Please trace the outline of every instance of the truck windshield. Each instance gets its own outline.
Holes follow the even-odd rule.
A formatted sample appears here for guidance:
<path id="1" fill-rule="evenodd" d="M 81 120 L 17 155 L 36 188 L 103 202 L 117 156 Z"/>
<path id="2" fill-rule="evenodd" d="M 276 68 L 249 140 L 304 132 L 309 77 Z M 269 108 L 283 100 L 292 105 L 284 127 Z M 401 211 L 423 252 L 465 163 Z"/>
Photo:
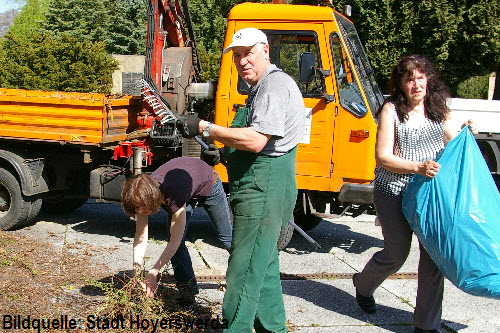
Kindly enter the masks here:
<path id="1" fill-rule="evenodd" d="M 269 30 L 262 30 L 267 34 L 270 50 L 270 61 L 294 79 L 302 93 L 303 97 L 308 98 L 321 98 L 324 90 L 324 79 L 319 73 L 315 72 L 310 80 L 304 82 L 299 79 L 299 63 L 300 55 L 304 53 L 310 53 L 315 56 L 315 68 L 322 68 L 318 45 L 318 39 L 316 33 L 312 31 L 291 31 Z M 249 88 L 247 84 L 239 76 L 238 83 L 238 92 L 241 94 L 248 94 Z"/>
<path id="2" fill-rule="evenodd" d="M 336 18 L 343 38 L 351 55 L 359 76 L 360 82 L 363 88 L 372 113 L 373 115 L 383 103 L 383 96 L 376 82 L 373 69 L 371 67 L 365 52 L 355 28 L 353 24 L 339 14 L 335 13 Z"/>

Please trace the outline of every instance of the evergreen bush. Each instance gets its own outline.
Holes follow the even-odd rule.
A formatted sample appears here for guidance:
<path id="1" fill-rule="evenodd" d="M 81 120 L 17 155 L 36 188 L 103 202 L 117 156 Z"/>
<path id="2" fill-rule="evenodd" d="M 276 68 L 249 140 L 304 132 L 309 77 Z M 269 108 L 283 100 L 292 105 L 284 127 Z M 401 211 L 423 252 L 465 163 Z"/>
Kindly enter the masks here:
<path id="1" fill-rule="evenodd" d="M 94 43 L 87 41 L 81 41 L 66 34 L 56 35 L 31 31 L 26 38 L 19 39 L 13 33 L 7 33 L 0 46 L 0 86 L 4 88 L 15 88 L 22 89 L 109 93 L 112 87 L 112 72 L 119 67 L 117 62 L 105 52 L 105 43 L 101 42 Z"/>
<path id="2" fill-rule="evenodd" d="M 457 97 L 463 98 L 476 99 L 487 99 L 488 95 L 489 80 L 490 74 L 480 76 L 474 76 L 458 84 L 457 91 Z"/>

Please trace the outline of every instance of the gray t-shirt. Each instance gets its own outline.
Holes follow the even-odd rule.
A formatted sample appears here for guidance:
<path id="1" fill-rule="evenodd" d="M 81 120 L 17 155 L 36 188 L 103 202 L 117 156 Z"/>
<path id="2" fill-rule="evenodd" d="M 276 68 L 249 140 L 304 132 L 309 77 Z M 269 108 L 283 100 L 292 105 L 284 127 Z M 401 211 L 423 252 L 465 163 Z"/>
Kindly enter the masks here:
<path id="1" fill-rule="evenodd" d="M 262 153 L 272 156 L 279 156 L 284 154 L 292 149 L 299 143 L 302 138 L 305 125 L 305 108 L 301 92 L 292 78 L 274 65 L 270 65 L 254 87 L 252 87 L 247 104 L 252 109 L 249 116 L 250 128 L 260 133 L 272 136 L 262 151 Z"/>

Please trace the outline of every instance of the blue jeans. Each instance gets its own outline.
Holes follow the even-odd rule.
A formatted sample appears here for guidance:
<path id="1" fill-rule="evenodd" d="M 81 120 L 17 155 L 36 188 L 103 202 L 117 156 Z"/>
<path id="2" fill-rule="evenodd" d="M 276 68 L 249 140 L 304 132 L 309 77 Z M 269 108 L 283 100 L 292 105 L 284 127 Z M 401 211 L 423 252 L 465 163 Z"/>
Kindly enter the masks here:
<path id="1" fill-rule="evenodd" d="M 180 246 L 174 255 L 171 259 L 172 267 L 174 271 L 174 278 L 179 288 L 195 293 L 199 292 L 190 256 L 187 248 L 185 242 L 187 228 L 194 208 L 197 204 L 205 209 L 210 218 L 212 225 L 216 232 L 219 240 L 225 249 L 229 250 L 231 246 L 232 234 L 232 228 L 228 203 L 226 197 L 220 178 L 218 176 L 212 190 L 210 196 L 199 200 L 190 200 L 186 205 L 186 226 Z"/>

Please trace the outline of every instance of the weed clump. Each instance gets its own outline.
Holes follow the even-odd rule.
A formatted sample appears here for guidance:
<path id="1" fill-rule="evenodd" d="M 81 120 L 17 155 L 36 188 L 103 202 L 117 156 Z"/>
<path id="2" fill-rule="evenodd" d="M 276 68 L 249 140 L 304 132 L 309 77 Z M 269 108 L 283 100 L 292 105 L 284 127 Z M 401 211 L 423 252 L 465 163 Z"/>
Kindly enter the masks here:
<path id="1" fill-rule="evenodd" d="M 220 318 L 212 319 L 213 308 L 201 306 L 195 303 L 187 306 L 181 301 L 183 298 L 180 291 L 175 288 L 173 283 L 160 283 L 155 297 L 147 297 L 141 286 L 145 278 L 139 275 L 132 278 L 125 276 L 121 277 L 115 276 L 100 281 L 92 280 L 86 280 L 88 284 L 101 290 L 105 297 L 104 301 L 91 317 L 96 327 L 91 328 L 111 328 L 111 321 L 121 324 L 120 328 L 125 328 L 132 331 L 136 330 L 154 332 L 158 330 L 172 332 L 194 332 L 203 331 L 218 332 L 221 325 Z"/>

